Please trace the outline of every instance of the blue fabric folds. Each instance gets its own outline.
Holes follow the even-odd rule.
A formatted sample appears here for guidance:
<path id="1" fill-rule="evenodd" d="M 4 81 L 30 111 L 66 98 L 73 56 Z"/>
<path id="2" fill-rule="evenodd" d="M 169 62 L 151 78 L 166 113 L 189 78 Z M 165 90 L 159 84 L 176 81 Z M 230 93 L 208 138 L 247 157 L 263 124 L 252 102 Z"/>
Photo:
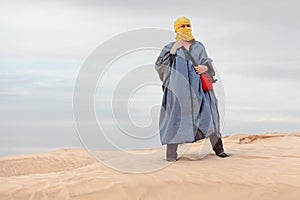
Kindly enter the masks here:
<path id="1" fill-rule="evenodd" d="M 163 94 L 162 105 L 161 105 L 159 125 L 160 131 L 160 137 L 162 145 L 167 144 L 174 144 L 195 142 L 196 140 L 209 137 L 213 134 L 216 134 L 220 138 L 220 122 L 218 108 L 218 101 L 213 90 L 205 92 L 202 89 L 201 81 L 199 75 L 195 73 L 192 63 L 186 58 L 182 49 L 178 50 L 175 55 L 170 53 L 170 50 L 174 43 L 173 41 L 163 48 L 155 64 L 155 68 L 162 82 Z M 189 51 L 196 61 L 197 63 L 202 64 L 212 60 L 208 57 L 205 48 L 201 42 L 197 41 L 191 45 Z"/>

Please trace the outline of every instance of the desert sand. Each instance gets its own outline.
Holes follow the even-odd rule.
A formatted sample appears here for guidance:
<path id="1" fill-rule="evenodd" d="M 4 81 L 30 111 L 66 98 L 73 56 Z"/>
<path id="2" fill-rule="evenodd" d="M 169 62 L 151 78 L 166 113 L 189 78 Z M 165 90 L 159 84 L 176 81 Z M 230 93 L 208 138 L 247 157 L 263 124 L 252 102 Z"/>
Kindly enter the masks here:
<path id="1" fill-rule="evenodd" d="M 145 173 L 137 173 L 121 172 L 111 168 L 94 158 L 84 149 L 61 149 L 52 152 L 30 155 L 12 156 L 0 158 L 0 200 L 8 199 L 41 200 L 53 199 L 58 200 L 62 199 L 87 200 L 126 199 L 130 200 L 139 199 L 186 199 L 201 199 L 244 200 L 248 199 L 259 200 L 300 200 L 300 133 L 269 133 L 261 135 L 254 135 L 238 134 L 224 138 L 224 145 L 227 153 L 232 155 L 228 158 L 219 158 L 211 152 L 206 155 L 199 156 L 199 149 L 204 145 L 203 141 L 192 144 L 188 150 L 181 155 L 180 159 L 161 169 Z M 145 159 L 155 163 L 166 163 L 162 156 L 145 156 Z M 135 165 L 134 159 L 126 162 L 126 157 L 122 157 L 129 167 Z M 155 151 L 155 149 L 138 150 L 132 151 L 144 153 Z M 109 156 L 104 160 L 110 164 Z M 122 165 L 120 159 L 118 164 Z"/>

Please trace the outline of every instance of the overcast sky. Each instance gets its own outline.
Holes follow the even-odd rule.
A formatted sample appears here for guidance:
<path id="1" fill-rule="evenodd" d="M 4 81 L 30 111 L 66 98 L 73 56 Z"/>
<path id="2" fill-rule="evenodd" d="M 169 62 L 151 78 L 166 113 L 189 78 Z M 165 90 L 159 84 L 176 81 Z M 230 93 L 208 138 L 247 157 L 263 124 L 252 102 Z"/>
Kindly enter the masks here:
<path id="1" fill-rule="evenodd" d="M 177 17 L 186 16 L 191 19 L 194 36 L 205 44 L 207 51 L 214 61 L 224 86 L 226 107 L 223 135 L 242 133 L 259 134 L 267 132 L 292 132 L 300 130 L 300 78 L 300 43 L 299 0 L 282 0 L 248 1 L 244 0 L 180 1 L 130 1 L 112 0 L 108 1 L 84 0 L 63 1 L 11 0 L 0 0 L 0 137 L 0 156 L 5 155 L 47 150 L 62 147 L 81 147 L 74 127 L 72 109 L 72 92 L 77 75 L 84 61 L 95 48 L 108 39 L 123 32 L 144 28 L 160 28 L 173 31 L 173 22 Z"/>

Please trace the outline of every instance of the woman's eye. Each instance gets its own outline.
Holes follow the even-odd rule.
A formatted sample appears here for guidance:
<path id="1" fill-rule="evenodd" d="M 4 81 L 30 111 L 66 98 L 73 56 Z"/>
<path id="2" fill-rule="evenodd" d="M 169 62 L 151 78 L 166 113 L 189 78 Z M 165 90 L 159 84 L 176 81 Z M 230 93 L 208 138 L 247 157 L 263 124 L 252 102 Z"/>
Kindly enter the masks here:
<path id="1" fill-rule="evenodd" d="M 189 24 L 186 25 L 181 25 L 181 28 L 190 27 L 192 26 Z"/>

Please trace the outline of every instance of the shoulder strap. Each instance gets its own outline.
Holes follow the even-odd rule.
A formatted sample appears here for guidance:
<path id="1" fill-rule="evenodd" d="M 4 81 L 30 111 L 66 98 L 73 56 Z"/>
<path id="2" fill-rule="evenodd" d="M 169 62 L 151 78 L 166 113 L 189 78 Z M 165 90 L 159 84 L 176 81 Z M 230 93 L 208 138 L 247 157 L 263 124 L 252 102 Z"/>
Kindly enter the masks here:
<path id="1" fill-rule="evenodd" d="M 181 48 L 184 52 L 188 59 L 192 62 L 193 66 L 198 66 L 197 62 L 195 60 L 192 56 L 184 46 L 181 47 Z"/>
<path id="2" fill-rule="evenodd" d="M 183 46 L 181 48 L 184 52 L 188 59 L 192 62 L 193 66 L 198 66 L 198 64 L 188 50 Z M 208 68 L 208 72 L 207 72 L 211 77 L 214 83 L 215 82 L 217 81 L 217 79 L 214 79 L 213 76 L 215 76 L 215 72 L 211 63 L 210 62 L 206 63 L 206 64 Z"/>

